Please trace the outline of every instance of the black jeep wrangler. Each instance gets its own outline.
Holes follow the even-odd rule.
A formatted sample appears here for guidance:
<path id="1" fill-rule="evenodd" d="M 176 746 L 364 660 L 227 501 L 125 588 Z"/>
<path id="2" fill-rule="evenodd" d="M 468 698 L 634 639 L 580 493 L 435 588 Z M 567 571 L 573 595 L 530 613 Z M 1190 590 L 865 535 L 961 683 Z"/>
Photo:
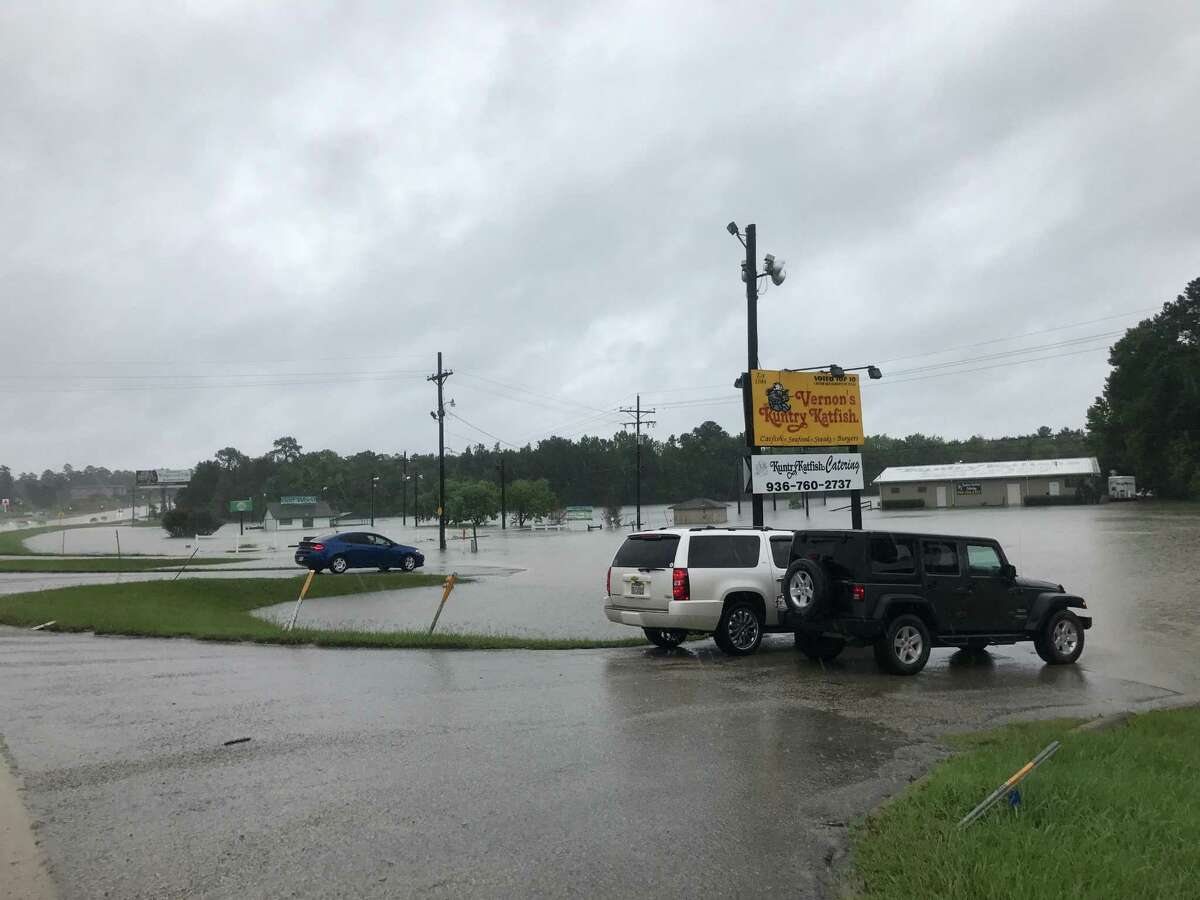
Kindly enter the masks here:
<path id="1" fill-rule="evenodd" d="M 889 673 L 916 675 L 926 664 L 932 646 L 981 649 L 988 645 L 1033 641 L 1041 658 L 1050 664 L 1074 664 L 1084 648 L 1084 631 L 1092 626 L 1085 599 L 1066 592 L 1062 585 L 1019 577 L 997 541 L 987 538 L 873 531 L 796 531 L 781 591 L 787 609 L 780 612 L 780 623 L 795 632 L 797 646 L 812 659 L 831 660 L 848 644 L 873 646 L 878 663 Z"/>

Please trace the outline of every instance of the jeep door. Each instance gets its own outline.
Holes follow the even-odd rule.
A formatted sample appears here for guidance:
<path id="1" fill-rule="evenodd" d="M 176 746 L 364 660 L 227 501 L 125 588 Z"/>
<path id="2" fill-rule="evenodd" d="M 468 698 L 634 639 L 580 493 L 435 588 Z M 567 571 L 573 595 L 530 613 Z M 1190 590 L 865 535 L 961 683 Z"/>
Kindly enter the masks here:
<path id="1" fill-rule="evenodd" d="M 999 632 L 1022 630 L 1026 609 L 1019 592 L 1013 590 L 1014 582 L 1002 576 L 1002 568 L 1005 561 L 999 546 L 990 542 L 979 542 L 969 541 L 964 543 L 964 556 L 971 597 L 978 619 L 980 630 Z M 1019 609 L 1020 617 L 1014 617 L 1014 612 Z"/>
<path id="2" fill-rule="evenodd" d="M 921 555 L 923 578 L 926 595 L 933 607 L 941 631 L 948 633 L 973 631 L 977 629 L 975 609 L 968 585 L 961 569 L 958 542 L 952 539 L 928 538 L 921 540 Z"/>

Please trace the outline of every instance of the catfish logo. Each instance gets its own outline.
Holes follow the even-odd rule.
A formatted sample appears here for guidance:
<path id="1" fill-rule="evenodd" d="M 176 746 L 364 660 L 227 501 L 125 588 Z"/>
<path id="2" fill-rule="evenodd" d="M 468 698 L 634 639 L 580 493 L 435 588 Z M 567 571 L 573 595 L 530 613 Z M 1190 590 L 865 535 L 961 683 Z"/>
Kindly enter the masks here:
<path id="1" fill-rule="evenodd" d="M 769 409 L 775 412 L 790 412 L 791 408 L 789 400 L 789 392 L 781 383 L 777 381 L 767 391 L 766 397 Z"/>

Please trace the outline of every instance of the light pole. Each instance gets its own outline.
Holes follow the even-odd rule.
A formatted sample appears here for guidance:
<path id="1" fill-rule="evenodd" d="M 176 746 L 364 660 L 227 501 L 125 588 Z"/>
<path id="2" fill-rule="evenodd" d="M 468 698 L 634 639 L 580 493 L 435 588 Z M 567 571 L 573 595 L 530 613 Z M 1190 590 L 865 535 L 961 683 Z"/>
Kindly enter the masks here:
<path id="1" fill-rule="evenodd" d="M 774 285 L 781 285 L 786 277 L 782 261 L 769 254 L 765 258 L 765 272 L 760 274 L 758 270 L 756 251 L 756 224 L 749 224 L 745 227 L 744 238 L 736 223 L 731 221 L 725 228 L 742 243 L 747 253 L 742 265 L 742 279 L 746 286 L 747 312 L 747 372 L 734 384 L 742 389 L 746 440 L 750 455 L 759 455 L 760 450 L 755 442 L 753 413 L 752 380 L 751 372 L 759 367 L 758 350 L 757 307 L 759 278 L 770 277 Z M 763 497 L 755 492 L 752 496 L 752 520 L 754 527 L 764 527 Z"/>
<path id="2" fill-rule="evenodd" d="M 402 520 L 404 527 L 407 527 L 407 481 L 410 479 L 407 471 L 407 452 L 403 453 L 402 468 Z"/>
<path id="3" fill-rule="evenodd" d="M 375 525 L 374 506 L 375 486 L 379 478 L 378 474 L 372 473 L 370 477 L 370 505 L 369 509 L 370 523 L 372 529 Z"/>

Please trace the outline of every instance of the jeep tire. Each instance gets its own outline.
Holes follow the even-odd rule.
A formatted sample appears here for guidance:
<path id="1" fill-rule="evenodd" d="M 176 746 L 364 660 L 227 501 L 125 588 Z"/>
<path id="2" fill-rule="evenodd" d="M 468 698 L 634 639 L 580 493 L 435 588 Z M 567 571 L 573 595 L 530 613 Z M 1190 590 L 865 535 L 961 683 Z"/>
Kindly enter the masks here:
<path id="1" fill-rule="evenodd" d="M 795 646 L 811 660 L 821 662 L 833 661 L 844 649 L 846 645 L 845 639 L 801 632 L 795 632 Z"/>
<path id="2" fill-rule="evenodd" d="M 803 621 L 814 621 L 827 606 L 830 589 L 829 577 L 823 567 L 813 560 L 802 558 L 791 563 L 787 569 L 782 584 L 785 601 L 792 613 Z"/>
<path id="3" fill-rule="evenodd" d="M 1038 654 L 1049 665 L 1062 665 L 1074 663 L 1082 653 L 1084 645 L 1084 630 L 1082 624 L 1076 615 L 1068 609 L 1061 609 L 1048 616 L 1035 637 L 1035 647 Z"/>
<path id="4" fill-rule="evenodd" d="M 925 667 L 929 657 L 931 646 L 930 632 L 924 621 L 915 614 L 902 614 L 889 621 L 882 636 L 874 645 L 874 651 L 877 662 L 887 672 L 898 675 L 915 675 Z"/>
<path id="5" fill-rule="evenodd" d="M 713 637 L 715 644 L 727 655 L 742 656 L 754 653 L 761 643 L 763 631 L 763 621 L 760 613 L 754 604 L 745 600 L 734 600 L 727 603 Z"/>
<path id="6" fill-rule="evenodd" d="M 659 647 L 667 649 L 672 649 L 681 645 L 687 637 L 687 630 L 681 629 L 643 628 L 644 634 L 649 641 Z"/>

